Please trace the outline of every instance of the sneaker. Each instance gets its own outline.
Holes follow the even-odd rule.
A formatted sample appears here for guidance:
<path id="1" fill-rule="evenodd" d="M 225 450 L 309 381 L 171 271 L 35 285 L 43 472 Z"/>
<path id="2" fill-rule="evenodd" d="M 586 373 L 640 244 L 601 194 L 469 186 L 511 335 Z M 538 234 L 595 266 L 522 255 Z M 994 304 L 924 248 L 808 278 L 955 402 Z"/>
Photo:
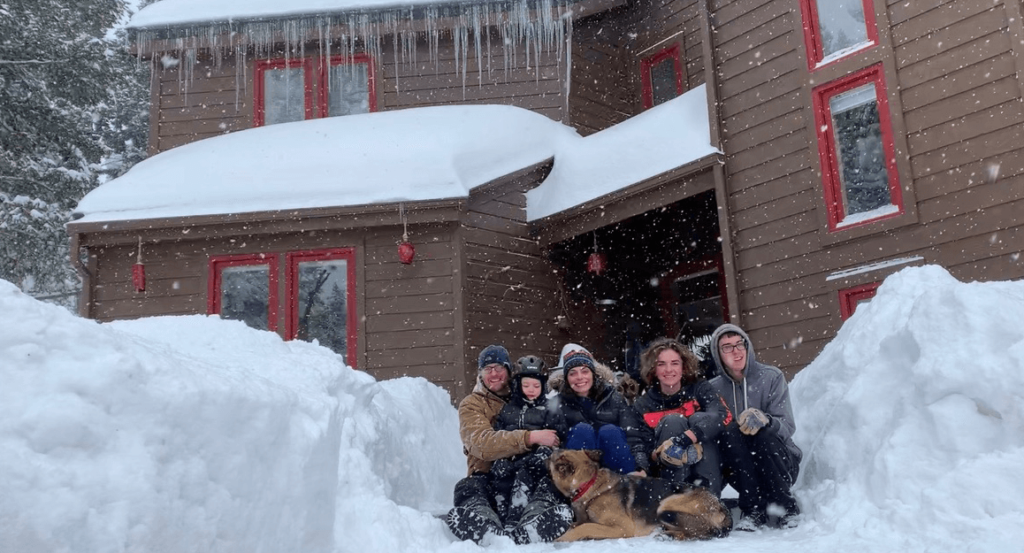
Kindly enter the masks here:
<path id="1" fill-rule="evenodd" d="M 744 514 L 736 524 L 732 528 L 733 531 L 740 531 L 753 532 L 758 530 L 766 524 L 768 519 L 767 514 L 761 511 L 755 511 L 755 512 Z"/>
<path id="2" fill-rule="evenodd" d="M 523 545 L 533 543 L 552 542 L 563 534 L 572 526 L 574 515 L 570 506 L 565 504 L 557 504 L 532 517 L 528 517 L 507 531 L 507 535 L 518 545 Z"/>
<path id="3" fill-rule="evenodd" d="M 447 514 L 446 523 L 453 534 L 460 540 L 471 540 L 479 544 L 485 536 L 503 536 L 507 534 L 495 517 L 485 515 L 476 510 L 465 507 L 454 507 Z"/>

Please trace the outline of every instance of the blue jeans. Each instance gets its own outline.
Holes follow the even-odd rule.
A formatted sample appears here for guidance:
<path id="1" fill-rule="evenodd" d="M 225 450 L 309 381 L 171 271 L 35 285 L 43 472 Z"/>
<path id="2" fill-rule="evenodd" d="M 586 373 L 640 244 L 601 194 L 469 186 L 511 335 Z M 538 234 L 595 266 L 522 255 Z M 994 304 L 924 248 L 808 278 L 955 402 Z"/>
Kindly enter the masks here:
<path id="1" fill-rule="evenodd" d="M 569 430 L 565 446 L 566 449 L 587 450 L 598 450 L 602 452 L 601 465 L 621 474 L 627 474 L 636 470 L 635 460 L 626 439 L 625 431 L 620 427 L 610 424 L 602 425 L 596 432 L 592 425 L 587 423 L 578 423 Z"/>

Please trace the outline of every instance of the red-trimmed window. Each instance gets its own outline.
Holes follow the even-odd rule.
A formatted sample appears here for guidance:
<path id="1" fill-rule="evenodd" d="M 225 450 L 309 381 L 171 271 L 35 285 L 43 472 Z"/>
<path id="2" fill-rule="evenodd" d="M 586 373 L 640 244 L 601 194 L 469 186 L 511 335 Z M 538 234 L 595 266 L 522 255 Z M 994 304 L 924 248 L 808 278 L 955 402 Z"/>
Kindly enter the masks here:
<path id="1" fill-rule="evenodd" d="M 256 66 L 254 97 L 254 127 L 321 117 L 348 115 L 376 111 L 373 66 L 371 58 L 363 53 L 352 56 L 334 56 L 329 59 L 315 58 L 258 60 Z"/>
<path id="2" fill-rule="evenodd" d="M 262 330 L 275 331 L 277 326 L 278 292 L 278 261 L 275 255 L 254 254 L 248 255 L 210 257 L 209 268 L 208 313 L 219 314 L 222 318 L 242 321 L 251 327 Z"/>
<path id="3" fill-rule="evenodd" d="M 374 74 L 370 56 L 363 54 L 357 54 L 351 57 L 343 56 L 330 57 L 325 70 L 319 71 L 320 111 L 322 117 L 349 115 L 376 111 Z"/>
<path id="4" fill-rule="evenodd" d="M 876 65 L 814 89 L 813 100 L 829 230 L 834 231 L 900 215 L 903 211 L 901 190 L 895 162 L 895 153 L 888 106 L 881 65 Z"/>
<path id="5" fill-rule="evenodd" d="M 285 339 L 315 340 L 344 357 L 350 366 L 355 366 L 355 347 L 357 323 L 355 305 L 355 272 L 353 247 L 327 250 L 292 252 L 286 254 L 287 264 L 286 279 L 287 303 Z"/>
<path id="6" fill-rule="evenodd" d="M 683 73 L 680 58 L 680 49 L 678 43 L 641 60 L 641 72 L 643 105 L 645 109 L 653 107 L 679 96 L 683 93 Z"/>
<path id="7" fill-rule="evenodd" d="M 839 291 L 839 295 L 841 316 L 844 321 L 854 314 L 856 309 L 860 304 L 865 303 L 875 296 L 877 289 L 881 283 L 877 282 L 868 284 L 846 289 Z"/>
<path id="8" fill-rule="evenodd" d="M 257 60 L 255 66 L 254 106 L 255 104 L 254 127 L 302 120 L 313 118 L 313 66 L 310 58 L 304 59 L 285 59 Z"/>
<path id="9" fill-rule="evenodd" d="M 869 0 L 800 0 L 809 65 L 811 70 L 879 43 L 873 3 Z M 827 4 L 822 11 L 821 4 Z"/>

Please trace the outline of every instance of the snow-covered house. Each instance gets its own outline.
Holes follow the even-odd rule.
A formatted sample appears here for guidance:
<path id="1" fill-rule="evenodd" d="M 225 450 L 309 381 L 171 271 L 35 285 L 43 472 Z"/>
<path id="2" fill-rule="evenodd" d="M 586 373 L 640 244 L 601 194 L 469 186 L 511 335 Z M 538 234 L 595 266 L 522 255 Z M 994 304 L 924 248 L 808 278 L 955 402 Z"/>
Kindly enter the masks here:
<path id="1" fill-rule="evenodd" d="M 219 313 L 292 338 L 317 339 L 374 376 L 422 375 L 448 388 L 456 398 L 469 391 L 476 352 L 487 343 L 503 342 L 516 354 L 555 355 L 564 341 L 583 342 L 620 368 L 632 347 L 660 334 L 697 334 L 726 319 L 748 327 L 763 359 L 794 373 L 808 363 L 883 277 L 907 264 L 940 263 L 961 279 L 1004 279 L 1024 276 L 1019 254 L 1024 210 L 1020 141 L 1024 47 L 1019 2 L 841 0 L 636 0 L 391 1 L 387 0 L 164 0 L 139 11 L 131 23 L 139 56 L 154 63 L 149 160 L 85 197 L 69 229 L 84 282 L 81 314 L 102 320 L 172 313 Z M 407 239 L 416 252 L 411 264 L 401 263 L 397 245 Z"/>

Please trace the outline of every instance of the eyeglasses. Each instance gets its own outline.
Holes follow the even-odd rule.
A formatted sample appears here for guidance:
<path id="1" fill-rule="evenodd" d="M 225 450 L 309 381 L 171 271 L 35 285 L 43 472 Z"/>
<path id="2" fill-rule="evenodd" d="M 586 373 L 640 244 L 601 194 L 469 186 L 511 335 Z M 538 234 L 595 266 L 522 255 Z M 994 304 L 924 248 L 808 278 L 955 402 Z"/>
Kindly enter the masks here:
<path id="1" fill-rule="evenodd" d="M 500 365 L 490 365 L 482 369 L 482 372 L 489 374 L 493 374 L 506 370 L 504 366 Z"/>
<path id="2" fill-rule="evenodd" d="M 720 346 L 720 351 L 727 354 L 731 353 L 735 350 L 744 351 L 748 348 L 745 341 L 740 342 L 735 344 L 725 344 Z"/>

